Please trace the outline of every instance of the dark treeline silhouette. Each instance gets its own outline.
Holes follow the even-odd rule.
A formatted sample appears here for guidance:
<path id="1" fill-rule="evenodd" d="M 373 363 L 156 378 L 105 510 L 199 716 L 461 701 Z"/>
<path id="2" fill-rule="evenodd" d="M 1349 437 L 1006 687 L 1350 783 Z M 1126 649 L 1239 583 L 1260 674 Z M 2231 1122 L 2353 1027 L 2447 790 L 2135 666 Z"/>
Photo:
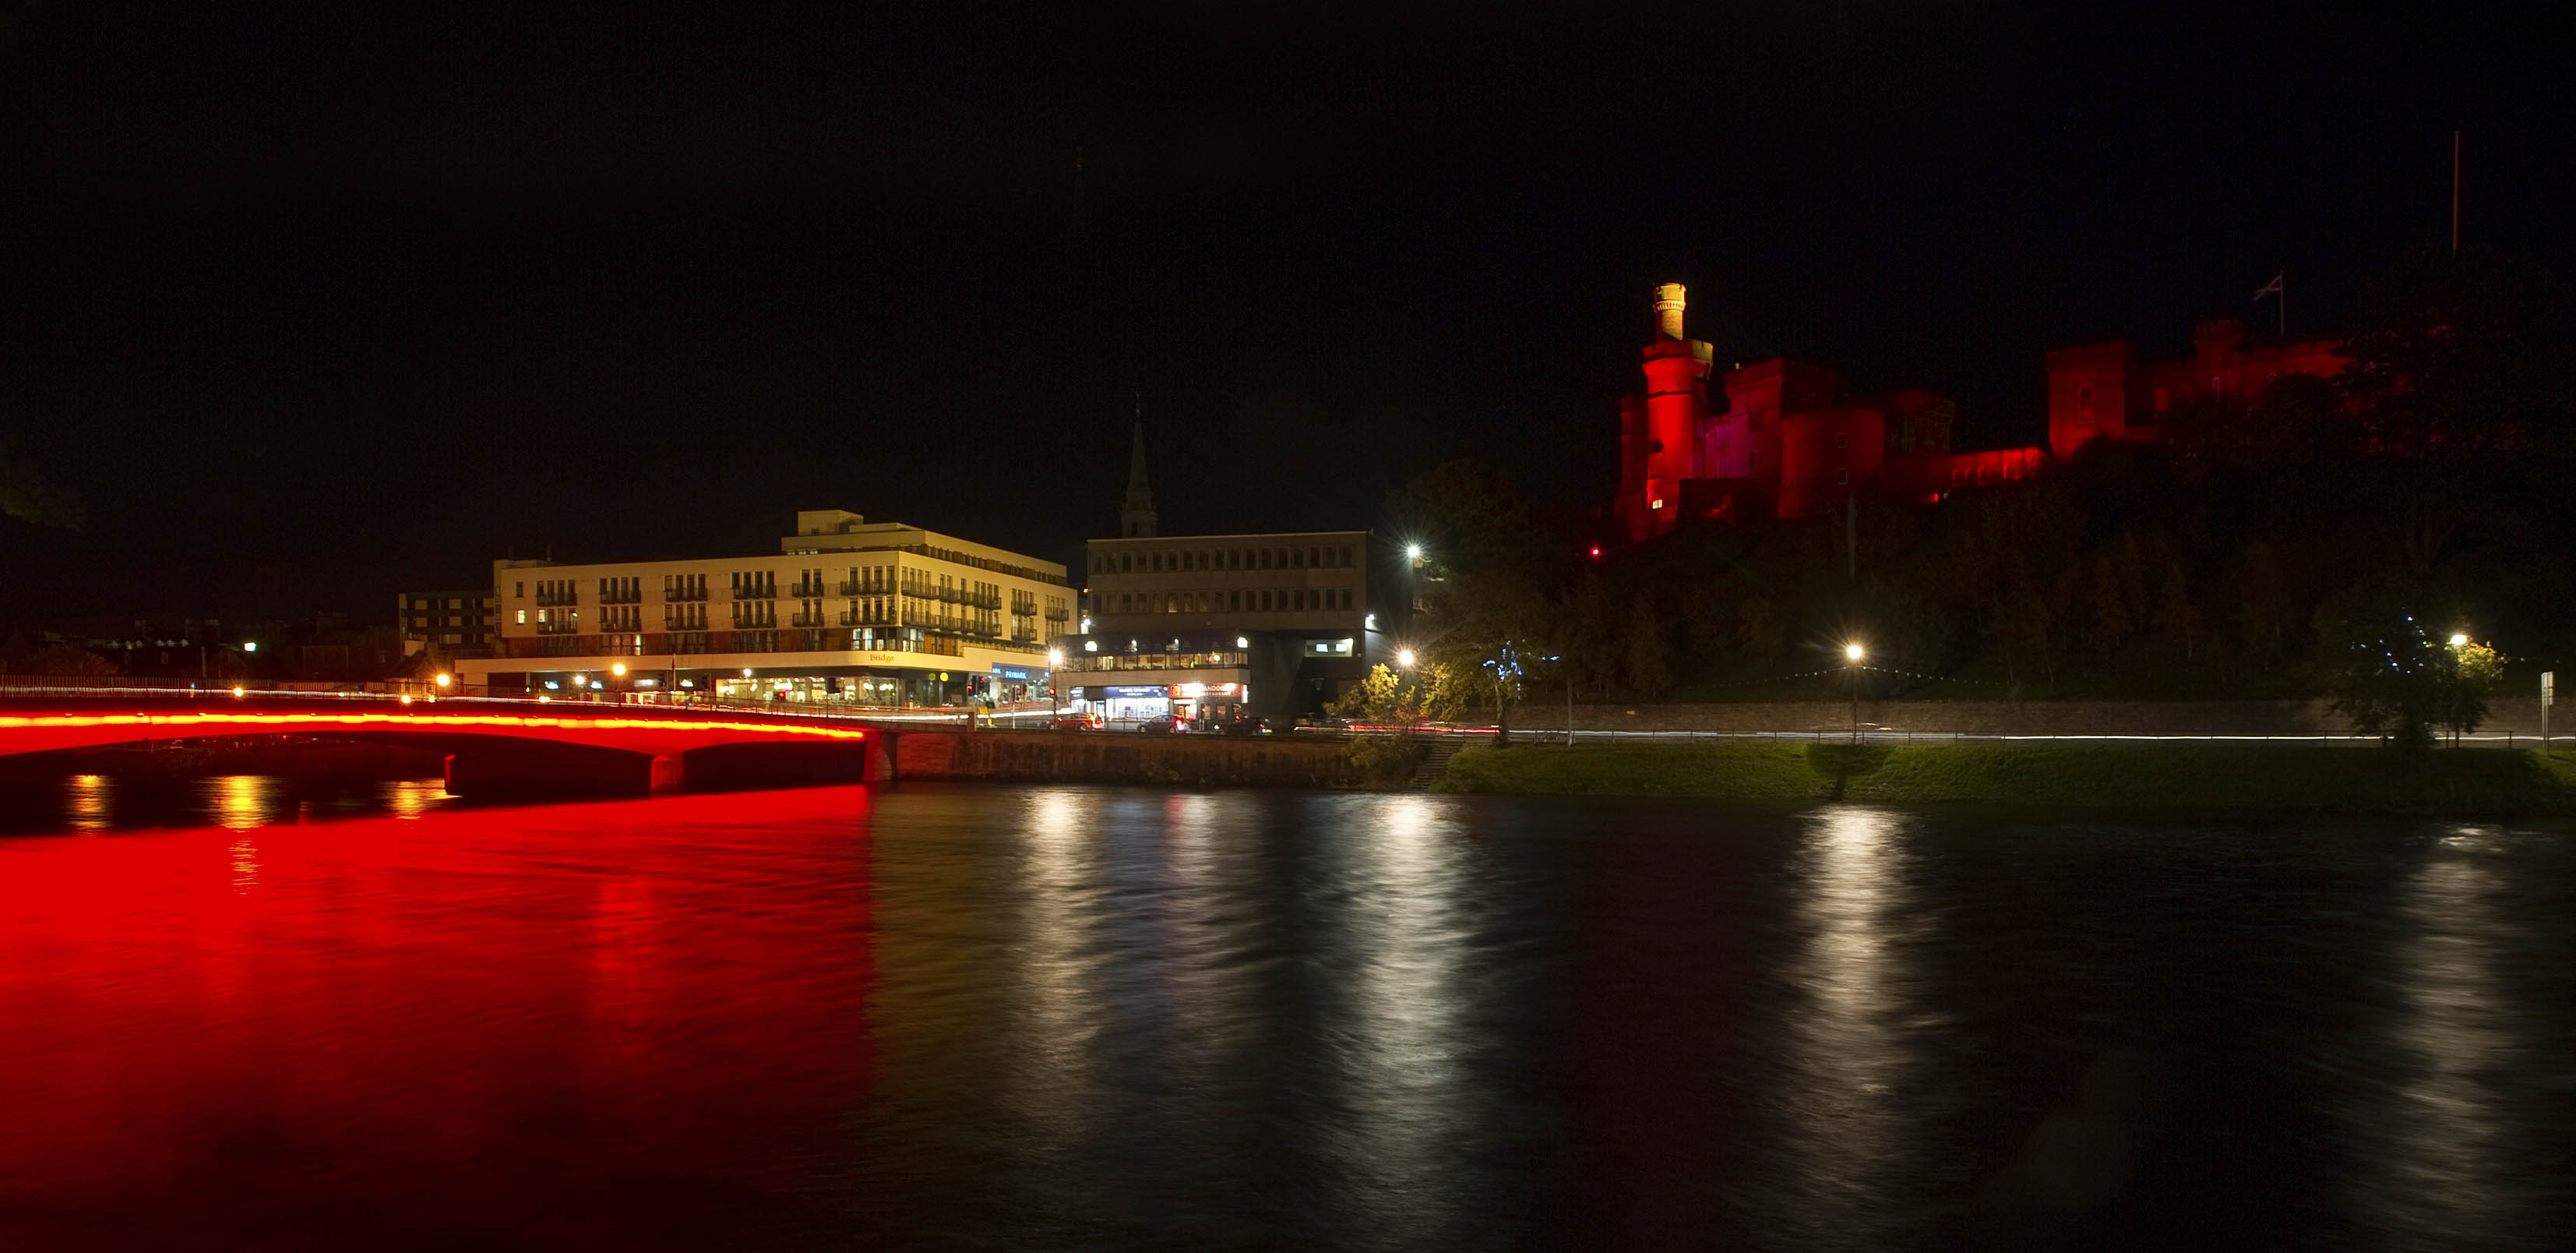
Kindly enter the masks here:
<path id="1" fill-rule="evenodd" d="M 1591 558 L 1572 524 L 1497 539 L 1526 509 L 1482 505 L 1446 528 L 1421 516 L 1470 482 L 1501 493 L 1491 475 L 1444 466 L 1398 497 L 1414 528 L 1458 544 L 1449 606 L 1435 602 L 1434 620 L 1499 616 L 1472 603 L 1482 594 L 1552 597 L 1539 650 L 1562 656 L 1582 689 L 1628 697 L 1713 698 L 1839 693 L 1845 643 L 1866 645 L 1871 691 L 1886 695 L 2183 698 L 2328 695 L 2353 658 L 2393 650 L 2387 620 L 2493 641 L 2508 658 L 2544 664 L 2566 653 L 2575 598 L 2568 557 L 2576 531 L 2567 484 L 2576 419 L 2567 292 L 2508 256 L 2410 255 L 2367 287 L 2343 342 L 2348 368 L 2333 380 L 2287 377 L 2253 397 L 2203 401 L 2164 415 L 2156 443 L 2095 443 L 2032 479 L 1927 505 L 1860 500 L 1855 527 L 1842 515 L 1791 523 L 1694 526 L 1654 544 Z M 1472 577 L 1517 566 L 1516 578 Z"/>

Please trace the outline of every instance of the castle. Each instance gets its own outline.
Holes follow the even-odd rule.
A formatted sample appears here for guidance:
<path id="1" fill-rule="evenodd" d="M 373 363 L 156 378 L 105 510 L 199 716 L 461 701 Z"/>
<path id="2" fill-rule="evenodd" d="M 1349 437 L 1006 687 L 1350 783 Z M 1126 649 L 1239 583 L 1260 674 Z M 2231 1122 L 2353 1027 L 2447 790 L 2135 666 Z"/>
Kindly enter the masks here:
<path id="1" fill-rule="evenodd" d="M 1950 447 L 1955 405 L 1947 398 L 1912 387 L 1854 399 L 1842 396 L 1837 374 L 1826 367 L 1782 357 L 1717 373 L 1711 344 L 1686 337 L 1686 288 L 1669 282 L 1656 290 L 1657 338 L 1643 351 L 1644 392 L 1622 400 L 1621 475 L 1614 511 L 1631 541 L 1640 542 L 1668 533 L 1687 518 L 1742 522 L 1764 517 L 1799 519 L 1835 512 L 1858 495 L 1933 504 L 1957 489 L 2022 479 L 2098 437 L 2140 442 L 2160 438 L 2156 416 L 2183 402 L 2214 396 L 2249 396 L 2285 374 L 2332 375 L 2341 365 L 2331 340 L 2246 348 L 2242 323 L 2216 320 L 2199 326 L 2193 357 L 2143 364 L 2125 340 L 2058 349 L 2046 355 L 2049 389 L 2049 445 L 1960 453 Z"/>

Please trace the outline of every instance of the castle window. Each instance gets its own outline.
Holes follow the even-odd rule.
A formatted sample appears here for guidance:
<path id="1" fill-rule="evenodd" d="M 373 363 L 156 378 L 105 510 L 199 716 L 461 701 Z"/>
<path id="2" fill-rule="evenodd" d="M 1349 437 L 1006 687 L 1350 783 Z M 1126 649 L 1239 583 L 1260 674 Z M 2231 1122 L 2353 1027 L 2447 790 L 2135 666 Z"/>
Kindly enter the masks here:
<path id="1" fill-rule="evenodd" d="M 2079 387 L 2077 395 L 2077 410 L 2076 421 L 2078 426 L 2089 427 L 2094 424 L 2095 416 L 2093 389 L 2089 384 Z"/>
<path id="2" fill-rule="evenodd" d="M 1836 472 L 1836 480 L 1837 484 L 1848 484 L 1849 480 L 1849 473 L 1848 469 L 1838 469 Z"/>
<path id="3" fill-rule="evenodd" d="M 1847 449 L 1849 445 L 1847 433 L 1837 433 L 1835 437 L 1835 446 L 1838 450 Z"/>

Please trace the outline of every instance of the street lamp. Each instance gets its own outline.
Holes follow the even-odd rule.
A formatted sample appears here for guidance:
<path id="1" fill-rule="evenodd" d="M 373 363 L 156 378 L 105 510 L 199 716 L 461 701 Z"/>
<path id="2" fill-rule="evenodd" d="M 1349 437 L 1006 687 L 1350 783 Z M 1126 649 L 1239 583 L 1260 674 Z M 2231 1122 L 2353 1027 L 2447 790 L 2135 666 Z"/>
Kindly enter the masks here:
<path id="1" fill-rule="evenodd" d="M 627 666 L 623 662 L 612 663 L 610 668 L 612 676 L 622 678 L 627 674 Z"/>
<path id="2" fill-rule="evenodd" d="M 2456 632 L 2449 637 L 2449 644 L 2454 648 L 2465 647 L 2469 642 L 2469 637 L 2466 633 Z"/>
<path id="3" fill-rule="evenodd" d="M 452 675 L 446 672 L 439 672 L 434 677 L 433 682 L 438 688 L 445 689 L 452 685 Z"/>
<path id="4" fill-rule="evenodd" d="M 1857 701 L 1859 676 L 1862 661 L 1866 654 L 1864 646 L 1856 641 L 1845 645 L 1844 654 L 1846 658 L 1850 692 L 1850 717 L 1852 742 L 1856 744 L 1858 735 Z"/>
<path id="5" fill-rule="evenodd" d="M 1399 668 L 1408 669 L 1413 668 L 1416 662 L 1416 655 L 1413 650 L 1406 648 L 1398 651 L 1396 658 Z"/>

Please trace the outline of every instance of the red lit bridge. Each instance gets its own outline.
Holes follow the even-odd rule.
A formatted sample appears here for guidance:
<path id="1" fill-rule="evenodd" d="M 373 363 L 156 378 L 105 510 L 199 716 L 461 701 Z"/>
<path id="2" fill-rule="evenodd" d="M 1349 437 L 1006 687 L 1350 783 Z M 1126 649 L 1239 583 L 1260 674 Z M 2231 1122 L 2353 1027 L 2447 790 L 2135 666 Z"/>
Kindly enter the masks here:
<path id="1" fill-rule="evenodd" d="M 156 744 L 217 737 L 312 736 L 403 745 L 445 754 L 447 790 L 458 795 L 585 792 L 641 794 L 689 786 L 753 786 L 860 781 L 886 775 L 887 734 L 851 719 L 718 708 L 490 699 L 113 689 L 62 689 L 0 694 L 0 763 L 20 755 L 105 746 Z"/>

